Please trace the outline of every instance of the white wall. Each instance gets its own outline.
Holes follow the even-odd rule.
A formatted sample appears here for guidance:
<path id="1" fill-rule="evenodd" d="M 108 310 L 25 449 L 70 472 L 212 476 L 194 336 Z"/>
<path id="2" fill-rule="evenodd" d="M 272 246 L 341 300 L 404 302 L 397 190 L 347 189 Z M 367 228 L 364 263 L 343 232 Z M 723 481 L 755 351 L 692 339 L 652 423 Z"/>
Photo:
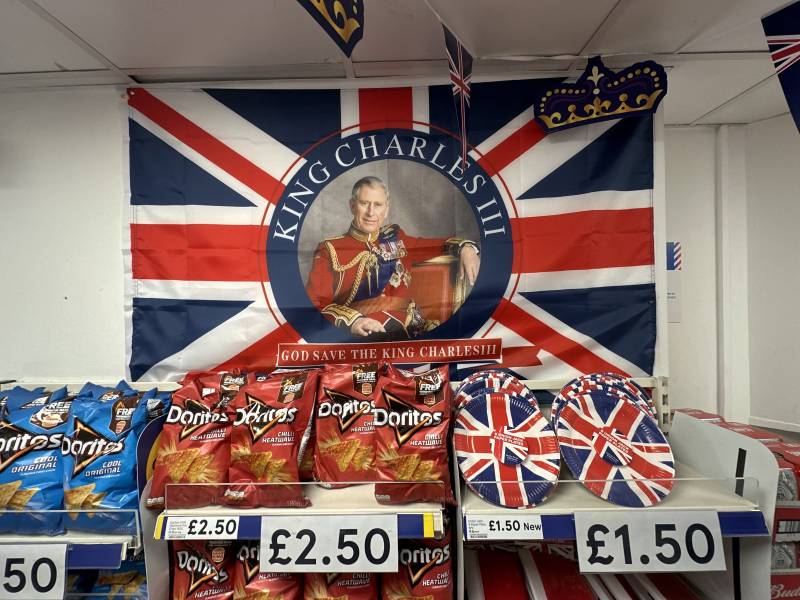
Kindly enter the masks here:
<path id="1" fill-rule="evenodd" d="M 123 153 L 119 94 L 111 89 L 0 94 L 0 279 L 3 283 L 0 306 L 0 379 L 9 376 L 31 380 L 112 380 L 124 374 L 124 338 L 120 241 Z M 714 129 L 667 129 L 665 139 L 667 214 L 667 239 L 684 243 L 683 295 L 683 323 L 669 325 L 671 396 L 672 405 L 715 409 L 716 375 L 714 257 Z"/>
<path id="2" fill-rule="evenodd" d="M 713 412 L 717 411 L 717 363 L 716 276 L 715 173 L 716 129 L 704 127 L 692 128 L 667 128 L 666 133 L 666 224 L 668 241 L 680 241 L 683 249 L 683 266 L 678 276 L 681 280 L 682 322 L 669 324 L 670 403 L 675 407 L 694 407 Z"/>
<path id="3" fill-rule="evenodd" d="M 791 118 L 786 116 L 747 126 L 747 182 L 748 206 L 750 360 L 751 423 L 800 431 L 800 399 L 790 381 L 796 379 L 800 363 L 800 198 L 800 136 Z"/>
<path id="4" fill-rule="evenodd" d="M 114 379 L 124 373 L 124 345 L 122 256 L 120 251 L 122 175 L 121 123 L 118 92 L 107 90 L 0 94 L 0 299 L 0 379 L 8 377 L 54 380 Z"/>

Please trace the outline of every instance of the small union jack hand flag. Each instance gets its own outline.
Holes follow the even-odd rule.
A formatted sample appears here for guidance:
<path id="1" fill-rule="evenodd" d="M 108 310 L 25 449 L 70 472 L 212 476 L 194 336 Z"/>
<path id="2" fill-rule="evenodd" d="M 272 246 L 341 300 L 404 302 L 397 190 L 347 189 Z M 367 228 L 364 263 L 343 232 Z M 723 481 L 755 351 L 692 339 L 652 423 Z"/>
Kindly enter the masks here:
<path id="1" fill-rule="evenodd" d="M 470 92 L 473 57 L 463 46 L 460 41 L 447 27 L 443 25 L 446 49 L 448 56 L 450 81 L 452 85 L 454 102 L 459 124 L 459 133 L 462 145 L 462 163 L 466 169 L 467 147 L 467 122 L 470 103 Z"/>
<path id="2" fill-rule="evenodd" d="M 791 112 L 796 124 L 800 130 L 800 65 L 800 6 L 800 2 L 795 2 L 762 18 L 762 23 L 772 59 Z"/>

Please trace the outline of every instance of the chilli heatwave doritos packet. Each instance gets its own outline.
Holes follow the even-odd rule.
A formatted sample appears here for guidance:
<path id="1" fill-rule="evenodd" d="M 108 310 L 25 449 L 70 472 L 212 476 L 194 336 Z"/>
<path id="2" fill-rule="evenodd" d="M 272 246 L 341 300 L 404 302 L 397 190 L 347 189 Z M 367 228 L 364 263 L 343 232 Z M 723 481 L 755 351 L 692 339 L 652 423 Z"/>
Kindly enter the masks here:
<path id="1" fill-rule="evenodd" d="M 233 600 L 233 582 L 232 571 L 235 565 L 235 546 L 233 541 L 176 541 L 172 543 L 171 564 L 171 585 L 172 591 L 171 600 Z"/>
<path id="2" fill-rule="evenodd" d="M 298 483 L 299 479 L 298 467 L 310 435 L 310 423 L 316 392 L 318 371 L 294 371 L 271 376 L 265 380 L 250 383 L 241 388 L 232 405 L 235 410 L 231 447 L 231 457 L 228 480 L 232 484 L 225 492 L 225 499 L 229 504 L 247 507 L 260 506 L 305 506 L 307 502 Z"/>
<path id="3" fill-rule="evenodd" d="M 154 391 L 141 395 L 129 389 L 108 391 L 98 395 L 80 396 L 72 402 L 67 430 L 63 443 L 63 457 L 64 507 L 81 512 L 69 512 L 66 524 L 69 529 L 98 530 L 119 532 L 135 529 L 135 513 L 116 513 L 107 511 L 122 510 L 135 510 L 137 506 L 136 469 L 136 444 L 147 419 L 147 403 Z M 95 512 L 83 512 L 96 508 L 103 518 L 96 518 Z"/>
<path id="4" fill-rule="evenodd" d="M 309 573 L 305 575 L 304 594 L 305 600 L 376 600 L 378 596 L 377 574 L 371 573 Z"/>
<path id="5" fill-rule="evenodd" d="M 384 408 L 375 408 L 374 421 L 377 432 L 377 471 L 379 480 L 393 482 L 404 481 L 421 482 L 413 485 L 377 484 L 375 491 L 376 497 L 380 502 L 389 503 L 420 501 L 432 501 L 455 504 L 450 482 L 448 441 L 451 419 L 451 395 L 447 365 L 418 374 L 391 367 L 385 380 L 379 388 Z"/>
<path id="6" fill-rule="evenodd" d="M 259 553 L 259 541 L 244 541 L 238 548 L 236 555 L 236 562 L 233 568 L 233 574 L 234 600 L 303 600 L 303 574 L 291 573 L 280 573 L 260 572 Z"/>
<path id="7" fill-rule="evenodd" d="M 381 600 L 451 600 L 453 596 L 453 579 L 451 559 L 450 538 L 449 532 L 442 540 L 407 540 L 401 544 L 399 555 L 400 570 L 396 573 L 382 574 Z"/>
<path id="8" fill-rule="evenodd" d="M 218 384 L 228 374 L 220 374 L 214 378 L 208 377 L 191 379 L 173 394 L 172 404 L 167 413 L 159 444 L 147 507 L 155 509 L 164 507 L 165 501 L 173 508 L 179 507 L 183 508 L 207 506 L 219 502 L 224 490 L 218 484 L 226 482 L 230 458 L 230 440 L 233 412 L 230 394 Z M 168 491 L 169 484 L 194 484 L 174 487 Z M 218 385 L 207 385 L 214 382 Z"/>
<path id="9" fill-rule="evenodd" d="M 11 512 L 0 513 L 0 532 L 55 535 L 63 532 L 63 518 L 61 513 L 50 514 L 36 511 L 61 510 L 63 505 L 63 489 L 61 480 L 62 462 L 61 448 L 69 414 L 72 397 L 68 397 L 66 387 L 51 393 L 43 393 L 35 397 L 20 395 L 8 401 L 7 413 L 0 421 L 0 509 Z M 12 511 L 26 511 L 24 515 Z"/>
<path id="10" fill-rule="evenodd" d="M 314 469 L 316 477 L 320 482 L 331 484 L 341 482 L 366 482 L 375 481 L 375 436 L 374 411 L 377 406 L 378 386 L 384 368 L 377 363 L 356 365 L 329 365 L 322 374 L 317 400 Z"/>

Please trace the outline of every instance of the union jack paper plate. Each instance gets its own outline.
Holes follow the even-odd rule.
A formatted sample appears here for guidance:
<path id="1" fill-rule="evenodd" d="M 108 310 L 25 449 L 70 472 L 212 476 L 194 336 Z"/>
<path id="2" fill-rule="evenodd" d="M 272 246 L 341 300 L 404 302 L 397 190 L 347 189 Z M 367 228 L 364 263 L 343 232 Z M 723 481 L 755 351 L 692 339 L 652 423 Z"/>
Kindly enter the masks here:
<path id="1" fill-rule="evenodd" d="M 560 468 L 558 442 L 553 429 L 540 411 L 523 399 L 504 393 L 491 393 L 473 399 L 459 411 L 454 430 L 456 453 L 460 469 L 468 486 L 482 498 L 495 505 L 513 508 L 525 508 L 534 506 L 544 501 L 557 485 Z"/>
<path id="2" fill-rule="evenodd" d="M 650 397 L 645 390 L 630 380 L 619 375 L 611 373 L 599 373 L 595 374 L 584 375 L 569 382 L 554 399 L 551 409 L 551 424 L 557 429 L 558 416 L 562 407 L 571 397 L 585 393 L 603 392 L 633 401 L 643 410 L 652 417 L 656 418 L 657 411 Z"/>
<path id="3" fill-rule="evenodd" d="M 487 378 L 494 378 L 501 381 L 509 379 L 516 379 L 514 376 L 504 371 L 493 369 L 483 369 L 485 370 L 478 371 L 464 378 L 459 386 L 456 390 L 456 395 L 464 387 L 477 381 L 483 380 Z"/>
<path id="4" fill-rule="evenodd" d="M 538 403 L 536 398 L 529 388 L 514 377 L 511 376 L 504 378 L 497 377 L 493 375 L 488 375 L 460 386 L 455 397 L 455 404 L 457 408 L 466 405 L 472 398 L 494 392 L 513 394 L 520 397 L 536 408 L 538 408 Z"/>
<path id="5" fill-rule="evenodd" d="M 675 474 L 674 461 L 670 446 L 654 419 L 647 414 L 634 402 L 603 392 L 591 392 L 573 396 L 560 410 L 557 433 L 562 456 L 575 477 L 596 495 L 618 505 L 634 507 L 644 507 L 656 504 L 665 498 L 673 486 Z"/>

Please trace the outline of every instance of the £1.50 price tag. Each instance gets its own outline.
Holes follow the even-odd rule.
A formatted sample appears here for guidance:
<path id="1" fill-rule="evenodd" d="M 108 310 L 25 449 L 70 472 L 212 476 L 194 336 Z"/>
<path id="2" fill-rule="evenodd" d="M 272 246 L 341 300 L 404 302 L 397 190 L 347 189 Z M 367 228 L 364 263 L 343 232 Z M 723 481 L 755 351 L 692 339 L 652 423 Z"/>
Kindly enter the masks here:
<path id="1" fill-rule="evenodd" d="M 239 524 L 239 516 L 222 516 L 194 517 L 176 516 L 167 518 L 164 534 L 164 539 L 169 540 L 202 539 L 237 539 Z"/>
<path id="2" fill-rule="evenodd" d="M 470 516 L 465 517 L 466 527 L 465 533 L 467 540 L 538 540 L 543 539 L 542 520 L 540 515 L 523 515 L 507 517 L 481 516 Z"/>
<path id="3" fill-rule="evenodd" d="M 576 540 L 580 572 L 647 572 L 670 571 L 710 571 L 725 570 L 725 556 L 718 516 L 715 511 L 629 511 L 575 512 Z"/>
<path id="4" fill-rule="evenodd" d="M 261 519 L 260 566 L 262 572 L 395 572 L 398 568 L 398 550 L 397 519 L 396 515 L 356 515 L 346 518 L 324 515 L 309 516 L 266 516 Z"/>
<path id="5" fill-rule="evenodd" d="M 65 594 L 65 579 L 67 544 L 20 544 L 18 545 L 0 545 L 0 598 L 7 600 L 61 600 Z"/>

